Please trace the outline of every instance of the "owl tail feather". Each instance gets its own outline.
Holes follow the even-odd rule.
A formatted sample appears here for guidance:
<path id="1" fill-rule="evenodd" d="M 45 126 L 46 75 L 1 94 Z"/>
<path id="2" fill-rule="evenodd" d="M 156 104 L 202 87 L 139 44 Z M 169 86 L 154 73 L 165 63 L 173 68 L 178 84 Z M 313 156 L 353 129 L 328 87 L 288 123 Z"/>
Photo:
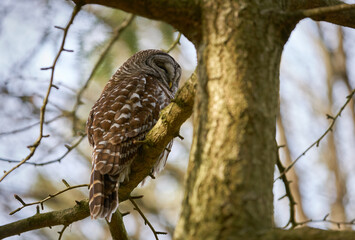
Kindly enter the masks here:
<path id="1" fill-rule="evenodd" d="M 92 219 L 101 218 L 106 218 L 110 222 L 113 213 L 117 210 L 118 206 L 118 189 L 117 176 L 111 176 L 106 174 L 104 175 L 97 170 L 93 168 L 91 173 L 89 197 L 89 206 L 91 217 Z"/>

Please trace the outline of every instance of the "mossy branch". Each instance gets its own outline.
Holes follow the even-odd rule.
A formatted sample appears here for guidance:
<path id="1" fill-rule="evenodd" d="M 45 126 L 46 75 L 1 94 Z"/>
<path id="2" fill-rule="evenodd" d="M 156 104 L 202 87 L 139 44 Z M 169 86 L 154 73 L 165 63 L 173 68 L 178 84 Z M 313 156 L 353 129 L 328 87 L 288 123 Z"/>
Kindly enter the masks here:
<path id="1" fill-rule="evenodd" d="M 195 86 L 197 81 L 195 72 L 185 83 L 178 92 L 174 101 L 164 109 L 158 122 L 148 134 L 140 156 L 133 162 L 129 183 L 125 182 L 120 186 L 119 193 L 120 202 L 127 200 L 133 190 L 144 178 L 148 176 L 157 158 L 171 140 L 178 135 L 180 127 L 191 115 L 194 102 L 195 90 Z M 37 214 L 31 217 L 1 226 L 0 227 L 0 239 L 11 236 L 20 234 L 24 232 L 51 226 L 62 225 L 66 226 L 76 221 L 82 220 L 90 215 L 87 200 L 82 200 L 73 207 L 66 209 L 47 213 Z"/>
<path id="2" fill-rule="evenodd" d="M 197 81 L 195 72 L 185 83 L 180 89 L 176 95 L 176 97 L 173 102 L 166 107 L 162 112 L 160 118 L 157 123 L 147 135 L 143 145 L 142 154 L 132 163 L 130 178 L 129 182 L 125 182 L 120 185 L 119 194 L 119 198 L 120 202 L 128 199 L 132 190 L 146 177 L 148 176 L 156 160 L 169 142 L 174 138 L 178 136 L 180 126 L 189 118 L 192 113 L 195 93 L 195 86 Z"/>
<path id="3" fill-rule="evenodd" d="M 201 29 L 200 25 L 201 17 L 201 10 L 199 5 L 199 1 L 163 0 L 122 0 L 118 1 L 106 0 L 72 0 L 77 3 L 92 4 L 97 4 L 118 9 L 144 17 L 169 23 L 190 40 L 195 43 L 199 42 L 201 38 Z"/>
<path id="4" fill-rule="evenodd" d="M 86 218 L 89 214 L 88 202 L 85 200 L 76 203 L 74 207 L 58 211 L 54 211 L 46 213 L 39 214 L 35 214 L 34 216 L 14 222 L 1 226 L 0 227 L 0 239 L 7 237 L 21 234 L 21 233 L 37 229 L 59 225 L 67 226 L 76 221 Z"/>
<path id="5" fill-rule="evenodd" d="M 355 9 L 354 4 L 346 4 L 342 1 L 336 0 L 290 0 L 288 10 L 291 15 L 295 16 L 295 15 L 301 18 L 309 17 L 314 20 L 319 21 L 324 21 L 339 25 L 348 27 L 355 28 L 355 17 L 354 19 Z"/>
<path id="6" fill-rule="evenodd" d="M 107 222 L 113 240 L 127 240 L 129 239 L 127 234 L 125 226 L 123 220 L 123 214 L 122 214 L 117 210 L 113 215 L 111 221 L 112 222 Z"/>
<path id="7" fill-rule="evenodd" d="M 305 239 L 310 240 L 351 240 L 355 239 L 355 231 L 342 231 L 326 230 L 304 227 L 305 228 L 300 228 L 292 230 L 286 230 L 276 229 L 272 230 L 265 234 L 261 237 L 255 239 L 272 240 L 301 240 Z"/>

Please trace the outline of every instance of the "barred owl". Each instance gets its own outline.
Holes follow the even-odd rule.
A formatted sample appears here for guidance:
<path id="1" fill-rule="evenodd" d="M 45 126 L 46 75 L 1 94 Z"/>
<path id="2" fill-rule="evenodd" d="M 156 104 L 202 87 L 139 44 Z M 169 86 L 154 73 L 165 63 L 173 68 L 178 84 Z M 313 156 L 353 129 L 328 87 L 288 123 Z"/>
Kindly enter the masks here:
<path id="1" fill-rule="evenodd" d="M 119 68 L 106 85 L 100 97 L 94 105 L 88 119 L 86 128 L 90 145 L 93 147 L 92 158 L 92 169 L 90 181 L 89 205 L 91 218 L 105 218 L 110 221 L 112 215 L 118 207 L 118 189 L 121 182 L 129 179 L 130 167 L 135 157 L 138 153 L 139 148 L 148 131 L 152 128 L 159 118 L 159 112 L 171 102 L 177 90 L 181 74 L 181 69 L 178 63 L 168 54 L 159 50 L 145 50 L 137 53 L 130 58 Z M 166 162 L 167 154 L 162 153 L 153 168 L 153 173 L 157 172 Z M 167 146 L 171 148 L 172 142 Z"/>

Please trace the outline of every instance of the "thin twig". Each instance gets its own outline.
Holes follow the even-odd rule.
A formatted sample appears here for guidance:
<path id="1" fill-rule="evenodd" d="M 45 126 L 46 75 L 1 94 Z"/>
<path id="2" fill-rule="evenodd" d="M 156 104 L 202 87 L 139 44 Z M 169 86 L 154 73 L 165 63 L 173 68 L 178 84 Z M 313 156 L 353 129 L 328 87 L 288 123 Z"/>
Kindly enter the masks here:
<path id="1" fill-rule="evenodd" d="M 12 130 L 3 132 L 0 132 L 0 136 L 15 134 L 16 133 L 26 131 L 35 126 L 39 125 L 40 123 L 40 121 L 37 122 L 32 124 L 31 124 L 27 126 Z M 48 124 L 62 117 L 64 117 L 64 115 L 60 114 L 62 115 L 59 115 L 51 119 L 44 122 L 44 124 Z"/>
<path id="2" fill-rule="evenodd" d="M 297 11 L 294 13 L 292 14 L 298 15 L 304 17 L 313 17 L 317 16 L 322 15 L 339 12 L 346 10 L 355 9 L 355 4 L 340 4 L 336 5 L 330 6 L 316 8 L 303 10 Z"/>
<path id="3" fill-rule="evenodd" d="M 346 101 L 335 116 L 333 117 L 329 115 L 328 114 L 327 118 L 332 120 L 331 124 L 329 126 L 325 132 L 302 153 L 282 172 L 281 173 L 279 177 L 275 179 L 275 181 L 282 178 L 282 176 L 286 174 L 296 163 L 300 158 L 306 154 L 309 150 L 315 146 L 318 147 L 321 141 L 329 132 L 333 130 L 333 127 L 336 121 L 341 115 L 341 114 L 347 105 L 351 100 L 355 93 L 355 89 L 353 89 L 351 93 L 346 97 L 347 99 Z"/>
<path id="4" fill-rule="evenodd" d="M 175 40 L 168 49 L 169 50 L 163 50 L 167 53 L 168 53 L 172 51 L 179 43 L 180 46 L 180 42 L 181 36 L 182 35 L 180 31 L 176 39 Z"/>
<path id="5" fill-rule="evenodd" d="M 79 145 L 86 136 L 86 134 L 84 134 L 72 145 L 65 144 L 64 146 L 67 148 L 67 151 L 61 156 L 53 160 L 52 160 L 45 162 L 40 163 L 30 162 L 26 162 L 23 164 L 27 164 L 35 166 L 42 166 L 51 164 L 56 162 L 60 162 L 62 160 L 74 149 Z M 0 161 L 3 161 L 11 163 L 17 163 L 21 162 L 20 160 L 16 160 L 3 158 L 0 158 Z"/>
<path id="6" fill-rule="evenodd" d="M 88 217 L 90 213 L 87 200 L 83 200 L 76 203 L 74 207 L 67 208 L 62 210 L 36 214 L 30 217 L 13 222 L 0 226 L 0 240 L 10 236 L 19 235 L 25 232 L 37 229 L 59 225 L 69 225 L 74 222 L 81 220 Z"/>
<path id="7" fill-rule="evenodd" d="M 296 203 L 293 196 L 291 192 L 290 183 L 291 183 L 287 178 L 286 174 L 281 177 L 285 187 L 286 194 L 280 198 L 278 199 L 280 200 L 285 197 L 287 196 L 289 200 L 290 210 L 290 217 L 288 222 L 285 226 L 284 228 L 286 228 L 290 223 L 292 229 L 298 225 L 296 221 L 295 214 L 295 209 Z M 279 153 L 277 153 L 277 155 L 276 164 L 280 173 L 283 172 L 284 172 L 285 169 L 281 162 L 279 155 Z M 280 149 L 281 145 L 277 148 Z"/>
<path id="8" fill-rule="evenodd" d="M 61 240 L 64 232 L 65 230 L 69 225 L 64 225 L 61 231 L 58 232 L 59 234 L 58 240 Z"/>
<path id="9" fill-rule="evenodd" d="M 297 223 L 297 225 L 302 225 L 310 223 L 330 223 L 336 225 L 339 229 L 341 225 L 355 225 L 355 219 L 352 220 L 348 222 L 342 221 L 343 222 L 338 222 L 333 220 L 329 220 L 327 219 L 329 215 L 330 214 L 326 214 L 324 218 L 323 219 L 315 220 L 310 219 L 310 220 L 305 221 Z"/>
<path id="10" fill-rule="evenodd" d="M 122 22 L 122 23 L 113 33 L 111 38 L 105 49 L 103 51 L 98 59 L 95 64 L 90 74 L 82 88 L 79 91 L 76 97 L 76 101 L 75 103 L 72 111 L 73 115 L 73 130 L 75 134 L 77 130 L 76 128 L 77 122 L 76 112 L 79 107 L 82 103 L 81 99 L 84 92 L 87 88 L 94 75 L 98 69 L 104 59 L 112 47 L 115 42 L 116 42 L 123 30 L 124 30 L 128 27 L 135 17 L 135 15 L 131 14 Z"/>
<path id="11" fill-rule="evenodd" d="M 195 72 L 183 85 L 176 94 L 176 98 L 180 104 L 174 103 L 169 104 L 174 114 L 167 115 L 168 110 L 163 112 L 161 117 L 165 117 L 169 124 L 158 124 L 153 128 L 152 133 L 147 135 L 147 139 L 148 143 L 142 153 L 141 157 L 136 159 L 136 161 L 131 165 L 134 170 L 130 176 L 129 184 L 122 184 L 119 190 L 120 202 L 128 199 L 130 194 L 135 187 L 148 175 L 157 159 L 167 144 L 169 142 L 174 138 L 180 127 L 191 115 L 194 103 L 197 77 Z M 88 200 L 83 200 L 79 202 L 76 202 L 75 206 L 62 210 L 36 214 L 27 218 L 0 226 L 0 239 L 16 235 L 36 229 L 60 225 L 68 225 L 74 222 L 81 220 L 90 216 Z M 156 132 L 163 133 L 157 138 L 153 138 L 157 135 Z M 149 156 L 147 153 L 154 154 Z"/>
<path id="12" fill-rule="evenodd" d="M 158 235 L 161 234 L 168 234 L 165 232 L 156 231 L 152 225 L 149 221 L 145 216 L 143 212 L 140 209 L 136 203 L 131 196 L 129 199 L 134 206 L 134 210 L 135 210 L 140 214 L 144 221 L 144 224 L 149 226 L 149 227 L 153 233 L 155 237 L 156 240 L 159 240 Z"/>
<path id="13" fill-rule="evenodd" d="M 43 137 L 45 136 L 43 131 L 44 127 L 45 116 L 46 108 L 47 106 L 50 93 L 53 86 L 55 68 L 58 60 L 62 52 L 64 51 L 64 47 L 68 31 L 76 16 L 80 10 L 82 5 L 76 5 L 73 10 L 71 17 L 68 23 L 64 29 L 62 29 L 64 33 L 63 32 L 63 37 L 61 45 L 59 50 L 57 54 L 51 67 L 45 68 L 43 69 L 50 69 L 51 71 L 51 75 L 47 92 L 40 110 L 40 127 L 39 136 L 35 142 L 30 146 L 28 148 L 30 149 L 30 153 L 19 163 L 11 169 L 9 171 L 5 171 L 4 175 L 0 178 L 0 182 L 7 176 L 12 172 L 19 167 L 33 156 L 36 150 L 40 144 Z"/>
<path id="14" fill-rule="evenodd" d="M 18 195 L 14 195 L 15 199 L 19 201 L 22 205 L 22 206 L 13 211 L 8 214 L 11 215 L 12 215 L 26 207 L 34 205 L 40 205 L 42 210 L 43 210 L 43 203 L 65 192 L 73 189 L 82 187 L 86 187 L 89 185 L 87 184 L 82 184 L 73 186 L 69 186 L 65 180 L 63 178 L 62 182 L 66 185 L 66 188 L 54 194 L 49 194 L 48 197 L 38 201 L 30 203 L 25 203 Z"/>

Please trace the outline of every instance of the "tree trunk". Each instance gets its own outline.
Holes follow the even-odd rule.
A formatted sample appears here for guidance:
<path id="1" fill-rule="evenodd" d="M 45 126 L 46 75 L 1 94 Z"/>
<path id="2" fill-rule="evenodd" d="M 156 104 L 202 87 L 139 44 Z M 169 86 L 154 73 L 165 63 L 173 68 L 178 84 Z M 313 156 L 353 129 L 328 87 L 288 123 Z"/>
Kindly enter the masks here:
<path id="1" fill-rule="evenodd" d="M 316 239 L 354 239 L 355 231 L 339 232 L 308 228 L 289 230 L 274 229 L 272 224 L 273 212 L 273 176 L 277 150 L 275 143 L 276 116 L 278 112 L 279 86 L 279 67 L 283 47 L 298 20 L 307 17 L 317 20 L 322 20 L 355 28 L 355 5 L 340 6 L 331 7 L 343 2 L 338 0 L 262 0 L 192 0 L 188 1 L 172 0 L 73 0 L 77 4 L 97 4 L 120 9 L 153 19 L 165 21 L 175 27 L 194 43 L 198 53 L 198 79 L 194 110 L 194 138 L 191 152 L 181 216 L 175 231 L 174 240 L 186 240 L 261 239 L 265 240 Z M 133 189 L 149 172 L 156 158 L 171 139 L 176 135 L 181 124 L 190 115 L 195 92 L 195 74 L 179 92 L 175 101 L 164 110 L 158 123 L 147 136 L 143 151 L 143 157 L 133 165 L 129 182 L 121 186 L 120 191 L 121 201 L 127 199 Z M 81 201 L 73 208 L 47 213 L 43 213 L 15 222 L 0 227 L 0 236 L 5 237 L 44 227 L 59 225 L 67 226 L 88 216 L 89 212 L 87 201 Z"/>
<path id="2" fill-rule="evenodd" d="M 288 35 L 283 36 L 281 30 L 267 13 L 263 14 L 263 9 L 278 7 L 270 2 L 261 4 L 253 1 L 209 1 L 202 3 L 202 40 L 198 47 L 198 86 L 194 112 L 194 136 L 187 176 L 186 189 L 181 217 L 175 232 L 174 239 L 245 239 L 242 235 L 259 232 L 272 227 L 273 205 L 273 176 L 277 150 L 275 144 L 275 128 L 279 94 L 279 67 L 282 50 Z"/>

